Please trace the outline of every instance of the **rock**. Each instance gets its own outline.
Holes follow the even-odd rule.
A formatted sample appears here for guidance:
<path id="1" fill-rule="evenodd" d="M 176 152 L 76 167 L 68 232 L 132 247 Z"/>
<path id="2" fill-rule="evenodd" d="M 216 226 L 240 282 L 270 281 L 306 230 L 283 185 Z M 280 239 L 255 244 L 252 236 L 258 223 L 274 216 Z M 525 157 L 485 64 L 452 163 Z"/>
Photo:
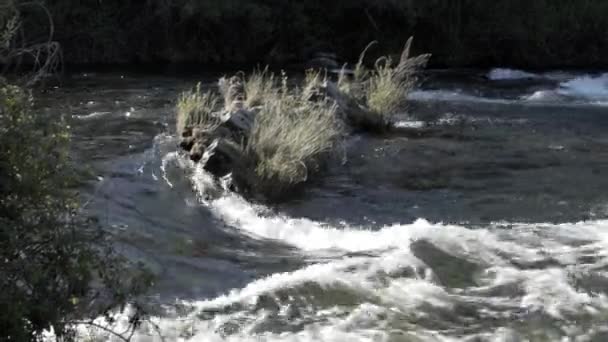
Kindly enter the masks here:
<path id="1" fill-rule="evenodd" d="M 195 142 L 195 139 L 192 137 L 184 137 L 180 143 L 180 147 L 188 152 L 191 151 L 193 146 Z"/>
<path id="2" fill-rule="evenodd" d="M 187 126 L 183 129 L 182 133 L 182 137 L 184 138 L 192 136 L 192 132 L 193 128 L 192 126 Z"/>
<path id="3" fill-rule="evenodd" d="M 205 146 L 200 141 L 196 141 L 191 148 L 190 153 L 190 159 L 195 162 L 199 162 L 202 159 L 205 152 Z"/>
<path id="4" fill-rule="evenodd" d="M 206 149 L 203 161 L 205 170 L 218 177 L 222 177 L 232 172 L 237 164 L 242 160 L 243 156 L 242 150 L 239 145 L 227 139 L 218 138 Z"/>
<path id="5" fill-rule="evenodd" d="M 249 133 L 253 127 L 254 122 L 256 114 L 255 112 L 244 109 L 239 109 L 239 110 L 228 112 L 221 118 L 223 126 L 224 126 L 232 130 L 236 130 L 247 137 L 249 136 Z"/>

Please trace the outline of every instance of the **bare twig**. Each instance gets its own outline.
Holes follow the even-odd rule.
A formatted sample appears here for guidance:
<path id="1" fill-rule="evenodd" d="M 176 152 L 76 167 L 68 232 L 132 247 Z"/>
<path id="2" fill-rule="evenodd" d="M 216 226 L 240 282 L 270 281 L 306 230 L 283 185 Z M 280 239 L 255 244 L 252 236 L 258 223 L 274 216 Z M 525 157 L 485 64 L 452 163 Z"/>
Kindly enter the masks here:
<path id="1" fill-rule="evenodd" d="M 55 31 L 55 26 L 50 12 L 43 2 L 39 1 L 15 2 L 11 1 L 0 6 L 1 9 L 7 13 L 10 11 L 15 13 L 12 19 L 7 22 L 6 27 L 2 28 L 4 30 L 3 35 L 4 47 L 0 49 L 0 63 L 4 64 L 4 69 L 3 73 L 5 73 L 11 68 L 20 69 L 22 61 L 25 57 L 31 62 L 32 70 L 30 74 L 24 81 L 25 86 L 31 86 L 39 82 L 49 75 L 59 72 L 62 67 L 63 62 L 63 58 L 60 45 L 53 40 Z M 28 43 L 25 34 L 25 30 L 20 20 L 19 14 L 22 9 L 27 7 L 34 7 L 40 9 L 45 14 L 48 25 L 48 33 L 44 41 L 37 43 Z M 15 34 L 18 29 L 19 33 L 21 42 L 19 47 L 14 46 Z"/>

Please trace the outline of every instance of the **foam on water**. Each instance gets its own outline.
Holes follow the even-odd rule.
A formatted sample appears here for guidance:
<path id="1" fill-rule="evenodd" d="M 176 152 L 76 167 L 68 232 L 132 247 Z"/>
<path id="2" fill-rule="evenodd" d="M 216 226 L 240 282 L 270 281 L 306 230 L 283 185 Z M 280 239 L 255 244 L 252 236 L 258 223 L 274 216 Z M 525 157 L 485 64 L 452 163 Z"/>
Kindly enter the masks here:
<path id="1" fill-rule="evenodd" d="M 586 86 L 580 86 L 575 83 L 565 82 L 560 88 L 539 90 L 532 92 L 531 94 L 512 99 L 508 98 L 487 97 L 468 94 L 461 91 L 453 90 L 417 90 L 412 92 L 408 95 L 408 99 L 413 101 L 428 102 L 472 103 L 485 104 L 512 105 L 541 106 L 577 107 L 592 106 L 608 106 L 608 88 L 603 90 L 598 87 L 592 87 L 601 84 L 598 80 L 593 82 L 581 82 Z M 564 85 L 573 86 L 574 84 L 575 88 L 569 88 Z"/>
<path id="2" fill-rule="evenodd" d="M 518 98 L 512 98 L 492 97 L 468 93 L 458 89 L 417 90 L 412 92 L 407 96 L 410 100 L 426 102 L 436 101 L 447 102 L 463 102 L 497 104 L 510 104 L 576 106 L 605 106 L 608 102 L 608 74 L 594 75 L 586 75 L 557 71 L 537 74 L 515 69 L 497 68 L 487 73 L 486 78 L 495 81 L 511 81 L 534 80 L 543 81 L 548 89 L 535 90 L 529 94 L 523 95 Z"/>
<path id="3" fill-rule="evenodd" d="M 400 128 L 410 128 L 414 129 L 419 128 L 423 128 L 426 126 L 426 122 L 422 121 L 414 120 L 402 120 L 404 121 L 399 121 L 394 124 L 395 127 Z"/>

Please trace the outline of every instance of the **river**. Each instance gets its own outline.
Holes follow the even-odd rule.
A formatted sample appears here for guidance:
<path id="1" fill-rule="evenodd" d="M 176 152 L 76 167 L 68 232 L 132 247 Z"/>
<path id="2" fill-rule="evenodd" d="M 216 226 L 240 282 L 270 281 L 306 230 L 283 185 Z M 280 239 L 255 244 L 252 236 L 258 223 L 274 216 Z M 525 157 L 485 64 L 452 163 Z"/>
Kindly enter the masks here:
<path id="1" fill-rule="evenodd" d="M 177 153 L 173 108 L 177 94 L 199 82 L 212 87 L 218 73 L 185 76 L 111 72 L 74 74 L 65 84 L 37 94 L 38 106 L 43 113 L 70 115 L 74 136 L 75 158 L 96 176 L 82 187 L 87 207 L 116 238 L 120 250 L 134 260 L 143 260 L 158 278 L 148 300 L 163 309 L 151 320 L 158 326 L 143 325 L 134 336 L 133 341 L 162 341 L 158 333 L 170 341 L 608 341 L 608 78 L 608 74 L 585 72 L 528 73 L 516 70 L 496 69 L 489 72 L 476 70 L 429 70 L 420 88 L 410 94 L 410 110 L 398 117 L 398 125 L 420 129 L 420 136 L 351 136 L 341 145 L 339 156 L 326 173 L 291 200 L 272 207 L 251 203 L 231 192 L 211 201 L 205 194 L 213 184 L 208 175 Z"/>

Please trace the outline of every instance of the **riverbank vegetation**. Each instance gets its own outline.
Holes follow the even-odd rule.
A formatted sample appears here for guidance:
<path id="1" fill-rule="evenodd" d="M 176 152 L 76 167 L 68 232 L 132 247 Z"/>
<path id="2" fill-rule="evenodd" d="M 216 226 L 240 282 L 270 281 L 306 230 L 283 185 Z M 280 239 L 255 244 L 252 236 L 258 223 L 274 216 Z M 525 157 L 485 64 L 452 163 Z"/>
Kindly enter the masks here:
<path id="1" fill-rule="evenodd" d="M 48 117 L 34 111 L 34 100 L 26 87 L 39 82 L 47 72 L 52 72 L 56 57 L 47 48 L 55 43 L 33 43 L 22 40 L 22 15 L 14 2 L 0 4 L 0 57 L 6 68 L 24 58 L 35 58 L 32 71 L 12 78 L 20 83 L 21 87 L 8 84 L 4 78 L 0 77 L 0 308 L 0 339 L 4 341 L 40 341 L 44 334 L 54 336 L 57 340 L 66 341 L 78 340 L 77 327 L 94 326 L 96 317 L 108 316 L 114 310 L 134 301 L 151 284 L 151 277 L 142 265 L 129 262 L 115 251 L 110 235 L 95 218 L 89 216 L 80 205 L 80 197 L 76 188 L 85 180 L 71 157 L 70 126 L 64 118 Z M 141 307 L 134 304 L 131 330 L 144 319 Z"/>
<path id="2" fill-rule="evenodd" d="M 0 88 L 0 307 L 0 332 L 9 341 L 36 341 L 45 330 L 52 330 L 57 337 L 70 341 L 75 335 L 75 329 L 80 324 L 91 324 L 87 318 L 106 314 L 142 293 L 151 279 L 140 266 L 130 264 L 114 251 L 108 236 L 94 218 L 87 217 L 80 207 L 78 194 L 75 188 L 80 178 L 70 159 L 69 151 L 70 141 L 69 127 L 64 120 L 50 120 L 33 112 L 33 101 L 28 92 L 14 86 L 3 84 Z"/>
<path id="3" fill-rule="evenodd" d="M 308 60 L 316 51 L 333 52 L 346 61 L 356 60 L 358 53 L 371 41 L 378 40 L 377 56 L 399 50 L 403 38 L 415 33 L 418 40 L 415 50 L 434 53 L 432 66 L 449 67 L 483 67 L 506 66 L 529 68 L 551 68 L 570 67 L 587 68 L 607 66 L 608 44 L 608 2 L 601 0 L 564 1 L 542 0 L 533 1 L 513 0 L 482 1 L 422 0 L 374 0 L 308 1 L 226 0 L 201 1 L 185 0 L 153 0 L 144 2 L 120 1 L 45 1 L 56 24 L 55 39 L 63 45 L 67 64 L 160 63 L 200 63 L 208 65 L 249 67 L 258 63 L 286 66 Z M 33 27 L 42 13 L 29 18 Z"/>

